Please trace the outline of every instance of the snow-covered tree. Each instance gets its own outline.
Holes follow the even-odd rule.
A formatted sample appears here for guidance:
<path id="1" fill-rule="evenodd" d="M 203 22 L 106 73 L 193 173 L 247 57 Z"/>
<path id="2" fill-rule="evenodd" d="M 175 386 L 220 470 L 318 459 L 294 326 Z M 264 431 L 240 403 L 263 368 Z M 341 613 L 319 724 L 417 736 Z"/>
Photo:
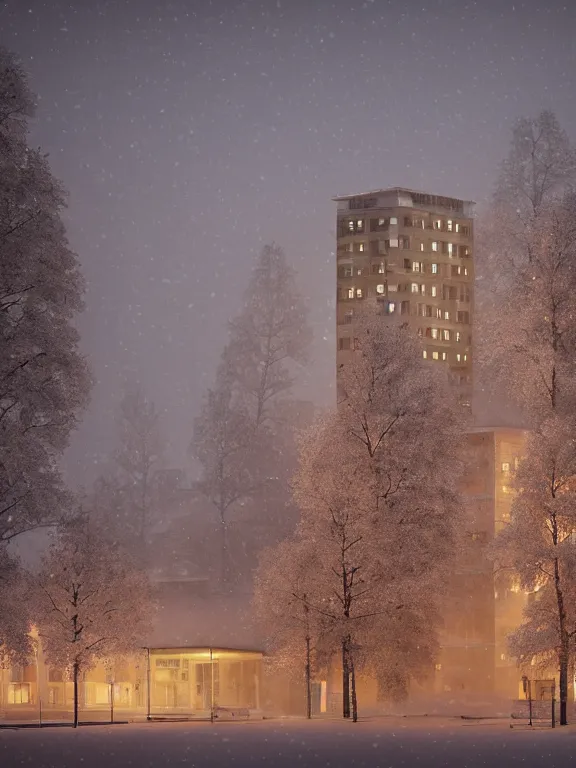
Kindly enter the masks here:
<path id="1" fill-rule="evenodd" d="M 515 478 L 517 493 L 512 503 L 511 520 L 498 537 L 496 544 L 497 557 L 503 566 L 512 569 L 520 587 L 534 595 L 525 608 L 523 624 L 509 637 L 511 651 L 523 666 L 545 668 L 556 667 L 560 673 L 560 723 L 567 724 L 568 672 L 575 659 L 576 641 L 576 420 L 573 413 L 569 419 L 556 414 L 546 419 L 528 438 L 525 458 L 521 462 Z"/>
<path id="2" fill-rule="evenodd" d="M 30 634 L 31 624 L 28 607 L 27 577 L 19 562 L 9 554 L 6 546 L 0 546 L 0 666 L 13 660 L 25 661 L 30 657 L 32 650 Z"/>
<path id="3" fill-rule="evenodd" d="M 314 576 L 318 566 L 318 554 L 308 541 L 301 538 L 289 538 L 262 553 L 255 579 L 253 605 L 256 618 L 267 640 L 267 647 L 276 668 L 288 673 L 291 677 L 305 681 L 307 718 L 312 716 L 311 684 L 313 671 L 317 668 L 316 658 L 321 652 L 320 645 L 322 638 L 322 617 L 310 604 L 317 589 Z"/>
<path id="4" fill-rule="evenodd" d="M 127 552 L 123 550 L 85 514 L 62 530 L 44 560 L 41 570 L 33 579 L 32 615 L 48 662 L 70 670 L 74 685 L 74 725 L 78 725 L 78 685 L 81 673 L 91 668 L 98 661 L 131 654 L 141 648 L 152 619 L 153 609 L 150 586 L 144 573 L 136 567 Z"/>
<path id="5" fill-rule="evenodd" d="M 382 316 L 370 313 L 356 322 L 354 361 L 340 371 L 341 399 L 337 411 L 323 418 L 301 441 L 300 466 L 294 482 L 295 496 L 302 513 L 295 541 L 299 546 L 312 548 L 317 558 L 303 582 L 306 586 L 306 604 L 315 615 L 322 634 L 321 646 L 341 654 L 343 674 L 343 716 L 357 718 L 355 673 L 362 670 L 376 675 L 383 696 L 400 698 L 406 694 L 410 679 L 423 677 L 432 666 L 438 644 L 439 596 L 442 592 L 442 577 L 453 556 L 455 526 L 460 518 L 461 506 L 457 491 L 461 419 L 443 369 L 423 360 L 418 344 L 409 329 L 388 323 Z"/>
<path id="6" fill-rule="evenodd" d="M 501 306 L 487 326 L 483 358 L 495 386 L 500 387 L 520 406 L 527 422 L 533 429 L 517 478 L 519 492 L 513 506 L 511 522 L 496 540 L 498 556 L 506 566 L 507 552 L 526 589 L 542 588 L 541 598 L 527 609 L 526 622 L 514 636 L 511 647 L 521 656 L 526 656 L 536 628 L 540 637 L 554 637 L 560 678 L 561 724 L 566 722 L 567 681 L 569 660 L 566 609 L 572 597 L 570 539 L 572 528 L 570 507 L 574 476 L 571 467 L 576 406 L 576 212 L 576 198 L 569 194 L 558 204 L 541 211 L 530 235 L 530 261 L 515 271 L 512 287 L 515 301 Z M 557 609 L 551 624 L 545 626 L 540 609 L 551 605 L 552 595 Z M 520 554 L 523 549 L 528 553 L 524 563 Z M 533 560 L 536 552 L 540 552 L 540 558 Z"/>
<path id="7" fill-rule="evenodd" d="M 0 49 L 0 503 L 0 543 L 50 520 L 70 508 L 72 500 L 62 481 L 58 461 L 88 397 L 89 379 L 85 362 L 78 350 L 78 334 L 74 324 L 75 317 L 82 308 L 83 283 L 76 255 L 70 250 L 61 217 L 65 202 L 64 190 L 52 175 L 45 155 L 27 146 L 27 122 L 35 107 L 23 70 L 14 57 L 4 49 Z"/>
<path id="8" fill-rule="evenodd" d="M 311 336 L 307 324 L 304 303 L 297 289 L 294 272 L 287 262 L 283 250 L 274 244 L 263 248 L 252 274 L 242 310 L 230 324 L 228 345 L 224 349 L 214 385 L 207 394 L 202 411 L 195 424 L 191 450 L 202 466 L 202 475 L 199 487 L 216 508 L 220 521 L 223 577 L 228 580 L 231 571 L 226 542 L 230 516 L 240 507 L 255 507 L 272 488 L 287 488 L 291 454 L 294 450 L 293 432 L 285 417 L 297 366 L 304 361 Z"/>

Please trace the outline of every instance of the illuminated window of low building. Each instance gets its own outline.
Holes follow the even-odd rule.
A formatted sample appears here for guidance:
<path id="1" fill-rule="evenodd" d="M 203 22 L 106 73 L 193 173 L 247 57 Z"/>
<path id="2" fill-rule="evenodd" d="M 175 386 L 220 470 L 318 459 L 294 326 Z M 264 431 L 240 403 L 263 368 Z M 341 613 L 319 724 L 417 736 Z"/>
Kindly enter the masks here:
<path id="1" fill-rule="evenodd" d="M 424 359 L 427 359 L 427 351 L 425 350 L 423 350 L 422 354 Z"/>
<path id="2" fill-rule="evenodd" d="M 433 361 L 434 360 L 439 360 L 439 353 L 436 351 L 435 350 L 432 354 Z"/>
<path id="3" fill-rule="evenodd" d="M 363 297 L 363 292 L 361 288 L 357 288 L 356 291 L 356 298 L 360 298 L 359 299 Z"/>
<path id="4" fill-rule="evenodd" d="M 347 295 L 349 299 L 353 299 L 355 294 L 354 292 L 354 288 L 349 288 L 347 291 Z"/>
<path id="5" fill-rule="evenodd" d="M 379 294 L 384 294 L 385 290 L 385 288 L 384 284 L 378 284 L 376 287 L 376 292 Z"/>

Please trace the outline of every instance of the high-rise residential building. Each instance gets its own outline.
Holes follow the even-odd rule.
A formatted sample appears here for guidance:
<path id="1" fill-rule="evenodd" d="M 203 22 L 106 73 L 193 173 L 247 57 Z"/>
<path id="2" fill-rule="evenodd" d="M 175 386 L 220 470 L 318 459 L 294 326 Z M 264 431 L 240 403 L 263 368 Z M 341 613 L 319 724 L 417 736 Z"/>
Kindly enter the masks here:
<path id="1" fill-rule="evenodd" d="M 401 316 L 423 340 L 422 354 L 427 359 L 448 365 L 454 382 L 458 384 L 462 401 L 469 403 L 471 396 L 472 361 L 472 324 L 474 276 L 473 229 L 474 202 L 395 187 L 361 194 L 336 197 L 337 211 L 337 365 L 347 364 L 354 347 L 354 316 L 365 301 L 382 302 L 385 313 L 393 317 Z"/>

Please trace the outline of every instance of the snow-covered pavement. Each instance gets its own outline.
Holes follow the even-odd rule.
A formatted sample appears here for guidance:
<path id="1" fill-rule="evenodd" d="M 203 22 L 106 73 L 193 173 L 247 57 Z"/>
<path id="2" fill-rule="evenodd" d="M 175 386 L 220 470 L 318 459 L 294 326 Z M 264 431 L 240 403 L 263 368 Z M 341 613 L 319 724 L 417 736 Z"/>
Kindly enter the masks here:
<path id="1" fill-rule="evenodd" d="M 510 730 L 507 721 L 491 723 L 429 718 L 383 719 L 356 723 L 332 721 L 328 722 L 276 721 L 216 724 L 198 723 L 150 723 L 110 726 L 87 726 L 76 731 L 69 728 L 55 728 L 0 731 L 0 767 L 5 768 L 27 765 L 42 768 L 159 768 L 182 766 L 193 768 L 273 766 L 277 768 L 312 767 L 421 768 L 498 768 L 518 765 L 524 768 L 565 768 L 576 753 L 576 726 L 554 730 Z"/>

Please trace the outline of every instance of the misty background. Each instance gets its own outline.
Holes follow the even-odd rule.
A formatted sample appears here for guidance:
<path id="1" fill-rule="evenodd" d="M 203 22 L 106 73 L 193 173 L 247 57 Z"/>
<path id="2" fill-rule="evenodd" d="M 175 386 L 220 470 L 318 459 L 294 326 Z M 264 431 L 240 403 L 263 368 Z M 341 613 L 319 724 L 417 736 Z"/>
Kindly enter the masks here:
<path id="1" fill-rule="evenodd" d="M 331 196 L 398 185 L 485 202 L 510 139 L 510 125 L 518 117 L 551 108 L 570 137 L 576 136 L 576 5 L 564 2 L 428 0 L 420 2 L 347 1 L 95 0 L 10 0 L 0 3 L 0 42 L 20 55 L 39 100 L 31 140 L 50 154 L 51 167 L 70 192 L 67 230 L 87 281 L 86 310 L 80 321 L 82 343 L 97 382 L 90 407 L 67 455 L 68 476 L 73 485 L 91 482 L 116 445 L 116 410 L 125 379 L 137 378 L 160 410 L 167 452 L 165 465 L 194 470 L 186 451 L 204 391 L 211 383 L 226 337 L 226 321 L 239 310 L 253 259 L 264 243 L 273 240 L 285 248 L 310 306 L 315 339 L 312 358 L 297 394 L 325 406 L 334 397 L 335 209 Z"/>

